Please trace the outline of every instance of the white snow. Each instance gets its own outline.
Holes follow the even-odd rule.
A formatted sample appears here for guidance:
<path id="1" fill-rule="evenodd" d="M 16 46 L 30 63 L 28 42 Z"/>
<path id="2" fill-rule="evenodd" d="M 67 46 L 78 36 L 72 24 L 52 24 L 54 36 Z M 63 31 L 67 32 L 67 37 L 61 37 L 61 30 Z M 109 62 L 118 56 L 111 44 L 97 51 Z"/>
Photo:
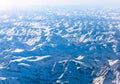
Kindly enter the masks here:
<path id="1" fill-rule="evenodd" d="M 60 80 L 57 80 L 56 83 L 60 83 Z"/>
<path id="2" fill-rule="evenodd" d="M 87 65 L 80 61 L 79 61 L 72 59 L 71 61 L 75 62 L 76 63 L 80 64 L 87 67 Z"/>
<path id="3" fill-rule="evenodd" d="M 117 27 L 120 31 L 120 22 L 119 25 Z"/>
<path id="4" fill-rule="evenodd" d="M 56 65 L 56 62 L 55 62 L 52 68 L 52 71 L 53 73 Z"/>
<path id="5" fill-rule="evenodd" d="M 13 51 L 11 52 L 23 52 L 25 50 L 21 49 L 18 48 Z"/>
<path id="6" fill-rule="evenodd" d="M 33 45 L 41 39 L 41 37 L 40 36 L 36 36 L 36 37 L 29 39 L 25 42 L 27 45 L 32 46 Z"/>
<path id="7" fill-rule="evenodd" d="M 8 78 L 4 77 L 0 77 L 0 80 L 6 80 Z"/>
<path id="8" fill-rule="evenodd" d="M 114 44 L 112 47 L 114 52 L 116 53 L 117 51 L 117 45 Z"/>
<path id="9" fill-rule="evenodd" d="M 24 60 L 27 60 L 27 56 L 26 58 L 24 57 L 22 57 L 20 58 L 9 61 L 12 62 L 20 62 Z"/>
<path id="10" fill-rule="evenodd" d="M 9 17 L 5 14 L 0 17 L 2 19 L 7 19 Z"/>
<path id="11" fill-rule="evenodd" d="M 58 79 L 60 79 L 64 76 L 64 72 L 63 75 L 62 73 Z"/>
<path id="12" fill-rule="evenodd" d="M 21 20 L 23 19 L 23 16 L 21 16 L 17 17 Z"/>
<path id="13" fill-rule="evenodd" d="M 36 59 L 30 59 L 27 61 L 33 61 L 31 62 L 36 61 L 42 60 L 51 56 L 48 56 L 50 55 L 46 56 L 41 56 L 43 57 L 39 56 L 36 56 Z"/>
<path id="14" fill-rule="evenodd" d="M 41 47 L 45 45 L 45 42 L 42 43 L 37 45 L 30 50 L 30 51 L 34 51 L 36 49 Z"/>
<path id="15" fill-rule="evenodd" d="M 86 36 L 85 34 L 80 36 L 82 37 L 79 39 L 79 42 L 83 42 Z"/>
<path id="16" fill-rule="evenodd" d="M 110 66 L 111 66 L 117 63 L 119 60 L 108 60 Z"/>
<path id="17" fill-rule="evenodd" d="M 18 65 L 27 66 L 31 66 L 29 64 L 23 63 L 19 63 Z"/>
<path id="18" fill-rule="evenodd" d="M 80 67 L 77 67 L 77 69 L 80 69 Z"/>
<path id="19" fill-rule="evenodd" d="M 79 56 L 75 59 L 79 60 L 82 60 L 84 57 L 80 55 L 81 56 Z"/>
<path id="20" fill-rule="evenodd" d="M 120 72 L 118 71 L 116 71 L 116 75 L 115 84 L 120 84 Z"/>
<path id="21" fill-rule="evenodd" d="M 61 36 L 64 38 L 66 38 L 70 37 L 70 34 L 66 34 Z"/>
<path id="22" fill-rule="evenodd" d="M 74 31 L 74 29 L 75 28 L 71 27 L 65 30 L 68 32 L 69 32 L 69 33 Z"/>
<path id="23" fill-rule="evenodd" d="M 69 27 L 69 23 L 67 22 L 63 24 L 66 28 Z"/>
<path id="24" fill-rule="evenodd" d="M 66 65 L 64 72 L 65 73 L 63 73 L 59 76 L 57 81 L 55 82 L 60 82 L 60 78 L 61 80 L 62 78 L 68 70 L 68 67 Z"/>
<path id="25" fill-rule="evenodd" d="M 35 22 L 29 24 L 32 26 L 30 27 L 35 28 L 41 28 L 41 25 L 39 23 Z"/>
<path id="26" fill-rule="evenodd" d="M 100 76 L 100 77 L 95 78 L 93 82 L 93 84 L 103 84 L 105 77 L 104 76 Z"/>
<path id="27" fill-rule="evenodd" d="M 4 67 L 0 65 L 0 69 L 3 69 Z"/>
<path id="28" fill-rule="evenodd" d="M 42 20 L 44 18 L 41 16 L 37 16 L 32 19 L 36 20 Z"/>
<path id="29" fill-rule="evenodd" d="M 33 62 L 45 59 L 46 58 L 51 57 L 48 55 L 46 56 L 34 56 L 26 57 L 22 57 L 9 61 L 12 62 L 20 62 L 25 60 L 28 61 Z M 33 59 L 32 60 L 32 58 L 33 58 Z"/>
<path id="30" fill-rule="evenodd" d="M 59 63 L 63 63 L 69 61 L 67 60 L 61 60 L 63 61 L 59 61 Z"/>
<path id="31" fill-rule="evenodd" d="M 13 36 L 8 36 L 7 39 L 8 41 L 12 41 L 13 40 Z"/>
<path id="32" fill-rule="evenodd" d="M 83 43 L 87 43 L 87 42 L 91 41 L 91 38 L 86 38 L 83 42 Z"/>

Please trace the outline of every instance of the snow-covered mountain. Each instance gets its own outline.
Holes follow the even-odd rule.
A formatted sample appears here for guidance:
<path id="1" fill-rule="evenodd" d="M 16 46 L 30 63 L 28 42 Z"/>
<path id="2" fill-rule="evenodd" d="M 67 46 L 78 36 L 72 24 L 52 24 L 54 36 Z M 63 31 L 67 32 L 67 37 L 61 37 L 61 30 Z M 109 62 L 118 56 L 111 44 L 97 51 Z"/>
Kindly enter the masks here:
<path id="1" fill-rule="evenodd" d="M 120 60 L 119 62 L 120 56 L 120 9 L 107 9 L 109 8 L 103 9 L 82 9 L 75 8 L 71 9 L 67 8 L 45 8 L 44 9 L 26 11 L 4 12 L 0 12 L 0 71 L 0 84 L 120 84 Z"/>

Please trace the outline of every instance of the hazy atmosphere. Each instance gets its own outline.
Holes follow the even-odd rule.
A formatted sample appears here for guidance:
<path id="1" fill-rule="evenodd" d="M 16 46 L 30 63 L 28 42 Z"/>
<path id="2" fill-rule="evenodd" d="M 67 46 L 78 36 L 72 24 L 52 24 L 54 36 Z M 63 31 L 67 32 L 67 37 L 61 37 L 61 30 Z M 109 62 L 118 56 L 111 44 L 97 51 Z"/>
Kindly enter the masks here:
<path id="1" fill-rule="evenodd" d="M 36 5 L 41 6 L 60 6 L 71 5 L 86 6 L 86 7 L 93 6 L 98 7 L 96 6 L 101 7 L 118 7 L 120 2 L 120 0 L 0 0 L 0 9 L 11 9 L 19 7 L 21 8 L 31 6 L 38 6 Z"/>
<path id="2" fill-rule="evenodd" d="M 0 0 L 0 84 L 120 84 L 120 7 L 120 0 Z"/>

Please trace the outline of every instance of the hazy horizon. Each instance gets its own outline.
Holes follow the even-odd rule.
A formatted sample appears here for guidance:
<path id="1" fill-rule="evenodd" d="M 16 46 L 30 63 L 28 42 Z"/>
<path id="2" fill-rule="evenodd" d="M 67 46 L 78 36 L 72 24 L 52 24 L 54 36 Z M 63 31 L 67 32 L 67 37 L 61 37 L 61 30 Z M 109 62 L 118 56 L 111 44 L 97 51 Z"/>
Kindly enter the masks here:
<path id="1" fill-rule="evenodd" d="M 40 6 L 70 6 L 70 5 L 74 6 L 89 7 L 119 7 L 120 1 L 120 0 L 82 0 L 84 1 L 78 0 L 54 0 L 48 1 L 50 0 L 43 0 L 45 1 L 41 0 L 29 0 L 31 1 L 27 0 L 0 0 L 0 9 L 6 9 L 4 10 L 8 9 L 23 8 L 31 7 Z"/>

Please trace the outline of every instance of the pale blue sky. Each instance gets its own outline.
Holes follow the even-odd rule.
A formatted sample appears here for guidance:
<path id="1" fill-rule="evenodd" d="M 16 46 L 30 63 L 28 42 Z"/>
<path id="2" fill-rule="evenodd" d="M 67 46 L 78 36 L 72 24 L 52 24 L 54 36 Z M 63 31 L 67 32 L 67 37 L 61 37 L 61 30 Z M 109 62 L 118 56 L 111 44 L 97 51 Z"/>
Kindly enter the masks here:
<path id="1" fill-rule="evenodd" d="M 33 4 L 46 5 L 113 5 L 120 4 L 120 0 L 12 0 L 17 2 L 18 1 L 22 3 L 30 4 L 35 5 Z"/>
<path id="2" fill-rule="evenodd" d="M 87 6 L 102 6 L 100 7 L 108 6 L 112 6 L 110 7 L 116 6 L 120 7 L 119 4 L 120 6 L 120 0 L 0 0 L 0 8 L 6 8 L 4 9 L 11 8 L 20 7 L 35 6 L 33 5 L 37 6 L 36 5 L 42 6 L 45 5 L 50 6 L 48 5 L 52 6 L 51 5 L 53 6 L 56 5 L 54 6 L 59 5 L 57 6 L 62 5 L 72 5 Z"/>
<path id="3" fill-rule="evenodd" d="M 113 5 L 120 4 L 120 0 L 12 0 L 16 2 L 19 1 L 21 3 L 29 4 L 36 5 L 34 4 L 45 5 Z"/>

